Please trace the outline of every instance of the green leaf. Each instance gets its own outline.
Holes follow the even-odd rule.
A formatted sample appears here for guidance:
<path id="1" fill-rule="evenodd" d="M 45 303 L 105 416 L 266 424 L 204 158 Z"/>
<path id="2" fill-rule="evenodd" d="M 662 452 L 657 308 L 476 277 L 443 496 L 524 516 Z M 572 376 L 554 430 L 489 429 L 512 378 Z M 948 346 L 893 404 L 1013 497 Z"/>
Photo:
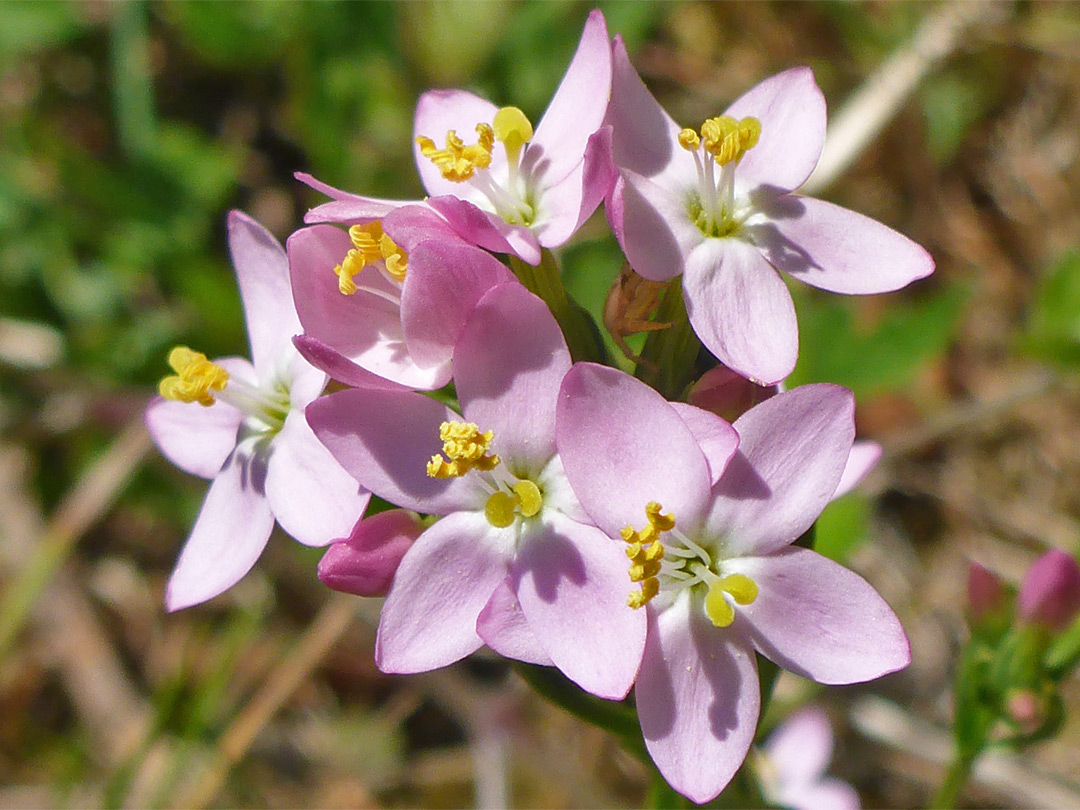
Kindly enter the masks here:
<path id="1" fill-rule="evenodd" d="M 1070 251 L 1063 255 L 1041 280 L 1029 317 L 1026 335 L 1021 338 L 1021 347 L 1039 358 L 1074 368 L 1080 365 L 1080 251 Z"/>
<path id="2" fill-rule="evenodd" d="M 863 496 L 857 493 L 850 493 L 830 503 L 818 519 L 814 550 L 839 563 L 844 563 L 861 543 L 867 539 L 871 509 L 869 501 Z"/>

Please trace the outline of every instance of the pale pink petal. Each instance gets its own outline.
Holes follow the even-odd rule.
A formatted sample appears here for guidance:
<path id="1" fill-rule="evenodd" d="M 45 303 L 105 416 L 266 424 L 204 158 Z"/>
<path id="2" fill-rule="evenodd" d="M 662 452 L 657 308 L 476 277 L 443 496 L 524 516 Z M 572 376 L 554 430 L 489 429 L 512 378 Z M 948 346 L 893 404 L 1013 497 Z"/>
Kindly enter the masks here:
<path id="1" fill-rule="evenodd" d="M 274 519 L 262 493 L 265 474 L 263 458 L 254 449 L 259 443 L 249 440 L 240 446 L 212 483 L 195 524 L 168 582 L 165 601 L 167 609 L 171 612 L 204 602 L 226 591 L 247 574 L 262 553 L 274 524 Z"/>
<path id="2" fill-rule="evenodd" d="M 815 784 L 800 786 L 780 794 L 778 802 L 795 810 L 858 810 L 861 806 L 858 794 L 852 786 L 841 780 L 833 778 L 827 778 Z"/>
<path id="3" fill-rule="evenodd" d="M 881 445 L 872 441 L 856 441 L 853 445 L 839 483 L 833 496 L 834 500 L 848 493 L 855 488 L 880 460 L 883 450 Z"/>
<path id="4" fill-rule="evenodd" d="M 623 170 L 621 192 L 621 223 L 622 243 L 627 259 L 636 272 L 650 280 L 665 281 L 685 271 L 688 260 L 700 246 L 718 242 L 706 238 L 690 218 L 684 196 L 678 188 L 669 188 L 628 170 Z"/>
<path id="5" fill-rule="evenodd" d="M 557 444 L 567 476 L 583 507 L 604 532 L 615 538 L 627 524 L 640 529 L 646 523 L 645 508 L 650 501 L 659 502 L 666 513 L 675 513 L 678 527 L 692 531 L 700 519 L 708 497 L 709 469 L 696 440 L 681 418 L 657 392 L 622 371 L 589 363 L 576 363 L 565 376 L 559 395 L 556 430 Z"/>
<path id="6" fill-rule="evenodd" d="M 563 245 L 592 214 L 610 192 L 617 176 L 615 168 L 610 157 L 611 128 L 606 126 L 591 136 L 585 151 L 584 161 L 559 182 L 544 189 L 535 204 L 538 211 L 531 229 L 542 247 L 553 248 Z"/>
<path id="7" fill-rule="evenodd" d="M 576 52 L 547 109 L 536 126 L 534 135 L 523 158 L 523 164 L 543 186 L 550 186 L 565 178 L 582 160 L 588 139 L 602 125 L 610 96 L 612 77 L 612 59 L 611 44 L 603 15 L 595 8 L 588 17 Z"/>
<path id="8" fill-rule="evenodd" d="M 442 453 L 439 426 L 443 421 L 460 421 L 461 417 L 439 402 L 416 393 L 357 388 L 321 397 L 306 407 L 307 419 L 315 434 L 337 460 L 362 486 L 397 506 L 426 514 L 445 514 L 465 508 L 482 508 L 487 494 L 474 474 L 448 480 L 427 477 L 426 466 L 433 455 Z"/>
<path id="9" fill-rule="evenodd" d="M 673 162 L 687 165 L 683 170 L 692 185 L 696 182 L 696 172 L 692 156 L 678 145 L 677 137 L 682 128 L 673 121 L 648 90 L 631 64 L 624 44 L 620 36 L 616 36 L 613 45 L 613 71 L 611 101 L 607 109 L 606 121 L 613 129 L 612 145 L 614 162 L 622 170 L 629 170 L 641 176 L 652 178 L 662 174 Z"/>
<path id="10" fill-rule="evenodd" d="M 529 625 L 554 663 L 568 677 L 587 691 L 604 698 L 619 700 L 627 695 L 637 673 L 645 643 L 646 619 L 644 612 L 627 606 L 629 591 L 636 590 L 627 573 L 628 563 L 621 540 L 613 540 L 595 527 L 579 524 L 553 511 L 545 510 L 542 527 L 528 527 L 523 534 L 511 572 L 511 582 Z"/>
<path id="11" fill-rule="evenodd" d="M 366 597 L 386 596 L 402 558 L 423 531 L 423 526 L 416 514 L 405 510 L 389 510 L 358 521 L 347 538 L 330 546 L 318 564 L 318 577 L 326 585 L 334 590 Z"/>
<path id="12" fill-rule="evenodd" d="M 770 203 L 764 208 L 765 219 L 746 226 L 748 234 L 770 263 L 806 283 L 828 291 L 850 294 L 866 294 L 893 291 L 932 273 L 935 265 L 932 257 L 924 248 L 896 231 L 870 218 L 828 202 L 811 198 L 789 196 Z"/>
<path id="13" fill-rule="evenodd" d="M 416 137 L 423 136 L 430 138 L 438 149 L 444 148 L 447 132 L 453 129 L 466 144 L 477 143 L 476 125 L 480 123 L 492 124 L 498 108 L 492 103 L 470 92 L 459 90 L 431 90 L 422 94 L 417 104 L 414 121 L 414 154 L 420 176 L 425 188 L 431 197 L 450 195 L 463 199 L 473 200 L 482 198 L 481 193 L 467 182 L 459 183 L 444 179 L 436 166 L 421 154 L 419 145 L 415 143 Z M 505 153 L 499 145 L 493 150 L 490 171 L 498 177 L 500 170 L 505 171 Z"/>
<path id="14" fill-rule="evenodd" d="M 689 592 L 684 592 L 672 606 L 656 615 L 649 607 L 648 641 L 634 692 L 646 747 L 663 776 L 673 788 L 699 804 L 708 801 L 720 793 L 743 763 L 755 733 L 761 703 L 755 657 L 737 634 L 717 629 L 710 624 L 699 607 L 693 607 Z"/>
<path id="15" fill-rule="evenodd" d="M 533 232 L 525 226 L 509 224 L 494 214 L 480 208 L 470 201 L 447 195 L 428 199 L 427 203 L 442 216 L 461 238 L 479 247 L 498 253 L 512 253 L 533 266 L 540 262 L 540 247 Z"/>
<path id="16" fill-rule="evenodd" d="M 316 437 L 307 423 L 303 411 L 292 410 L 278 435 L 274 437 L 267 464 L 266 497 L 275 518 L 284 531 L 304 545 L 323 546 L 346 535 L 362 516 L 371 495 L 334 459 L 330 452 Z"/>
<path id="17" fill-rule="evenodd" d="M 509 585 L 505 579 L 497 587 L 477 619 L 476 632 L 492 650 L 505 657 L 534 664 L 550 666 L 554 665 L 543 646 L 530 627 L 514 592 Z"/>
<path id="18" fill-rule="evenodd" d="M 283 354 L 292 350 L 289 342 L 293 334 L 300 331 L 299 321 L 293 306 L 289 280 L 288 259 L 279 242 L 260 224 L 242 212 L 233 210 L 228 215 L 228 234 L 230 251 L 240 289 L 254 365 L 261 375 L 271 372 Z"/>
<path id="19" fill-rule="evenodd" d="M 867 681 L 903 668 L 910 662 L 910 646 L 899 620 L 886 603 L 866 581 L 844 567 L 812 551 L 793 546 L 765 557 L 748 557 L 724 562 L 725 573 L 742 573 L 754 580 L 760 590 L 754 602 L 737 610 L 737 623 L 752 639 L 757 650 L 782 667 L 802 677 L 828 684 L 847 684 Z"/>
<path id="20" fill-rule="evenodd" d="M 825 772 L 832 757 L 833 743 L 833 734 L 827 715 L 820 707 L 812 706 L 798 711 L 785 720 L 770 735 L 762 748 L 775 772 L 776 779 L 781 785 L 806 786 L 818 780 Z"/>
<path id="21" fill-rule="evenodd" d="M 294 345 L 301 356 L 310 364 L 339 382 L 349 386 L 382 388 L 388 390 L 435 390 L 447 384 L 451 377 L 451 366 L 449 362 L 427 368 L 419 368 L 402 350 L 400 359 L 395 359 L 393 366 L 385 362 L 378 367 L 395 379 L 388 379 L 365 369 L 349 358 L 318 340 L 305 335 L 300 335 L 293 338 Z"/>
<path id="22" fill-rule="evenodd" d="M 401 206 L 423 204 L 423 201 L 391 200 L 367 197 L 344 191 L 318 180 L 309 174 L 296 171 L 294 178 L 331 198 L 332 202 L 322 204 L 308 211 L 304 217 L 304 221 L 309 224 L 327 222 L 354 224 L 380 219 Z"/>
<path id="23" fill-rule="evenodd" d="M 385 216 L 381 224 L 384 231 L 394 242 L 408 254 L 412 252 L 420 243 L 432 239 L 453 242 L 464 241 L 436 211 L 424 204 L 403 206 Z"/>
<path id="24" fill-rule="evenodd" d="M 456 343 L 467 321 L 480 298 L 495 285 L 509 283 L 521 287 L 507 267 L 488 253 L 465 243 L 429 240 L 418 245 L 410 254 L 407 275 L 402 291 L 401 316 L 402 327 L 409 353 L 415 363 L 424 369 L 447 366 L 453 357 Z"/>
<path id="25" fill-rule="evenodd" d="M 714 503 L 707 522 L 713 535 L 725 538 L 727 553 L 732 556 L 769 554 L 792 542 L 809 528 L 833 496 L 850 452 L 854 434 L 854 398 L 848 389 L 828 384 L 813 384 L 783 392 L 748 411 L 733 425 L 740 435 L 740 445 L 718 485 L 713 489 Z"/>
<path id="26" fill-rule="evenodd" d="M 755 247 L 738 239 L 705 239 L 687 258 L 683 281 L 685 300 L 688 316 L 698 338 L 721 362 L 761 385 L 775 384 L 789 375 L 794 368 L 798 352 L 798 327 L 793 302 L 781 277 L 763 258 Z"/>
<path id="27" fill-rule="evenodd" d="M 757 186 L 767 186 L 778 191 L 790 191 L 801 186 L 811 174 L 819 159 L 824 142 L 826 127 L 826 108 L 824 96 L 816 84 L 812 71 L 805 66 L 783 72 L 766 79 L 744 94 L 729 107 L 726 114 L 739 119 L 748 116 L 756 117 L 762 126 L 759 142 L 742 158 L 736 173 L 736 193 L 753 191 Z"/>
<path id="28" fill-rule="evenodd" d="M 495 432 L 494 446 L 500 455 L 519 475 L 539 473 L 555 453 L 555 405 L 562 380 L 572 361 L 558 325 L 543 301 L 514 281 L 490 289 L 479 302 L 459 338 L 453 360 L 458 398 L 466 419 Z"/>
<path id="29" fill-rule="evenodd" d="M 161 452 L 172 463 L 186 472 L 209 480 L 216 476 L 236 445 L 238 431 L 244 416 L 240 411 L 222 402 L 205 407 L 197 403 L 187 403 L 155 397 L 147 407 L 145 418 L 151 436 Z"/>
<path id="30" fill-rule="evenodd" d="M 510 550 L 501 534 L 490 526 L 482 512 L 456 512 L 439 521 L 421 535 L 402 559 L 381 614 L 375 649 L 376 663 L 382 671 L 390 673 L 415 673 L 442 667 L 461 659 L 482 646 L 483 642 L 476 632 L 477 618 L 496 588 L 507 576 L 506 561 Z"/>
<path id="31" fill-rule="evenodd" d="M 711 484 L 715 485 L 719 480 L 731 458 L 738 448 L 739 438 L 733 427 L 723 419 L 713 413 L 685 403 L 671 402 L 670 404 L 694 435 L 708 464 Z"/>

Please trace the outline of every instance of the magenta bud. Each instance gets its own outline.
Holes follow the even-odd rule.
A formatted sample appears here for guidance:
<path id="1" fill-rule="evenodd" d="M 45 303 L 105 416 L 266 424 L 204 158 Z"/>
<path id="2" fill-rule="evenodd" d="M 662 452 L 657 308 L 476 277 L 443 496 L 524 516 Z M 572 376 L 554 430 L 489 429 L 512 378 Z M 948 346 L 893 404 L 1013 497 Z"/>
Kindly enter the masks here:
<path id="1" fill-rule="evenodd" d="M 319 563 L 317 571 L 319 579 L 331 589 L 360 596 L 386 596 L 401 559 L 424 528 L 415 513 L 400 509 L 383 512 L 357 522 L 349 538 L 331 544 Z"/>
<path id="2" fill-rule="evenodd" d="M 779 390 L 778 386 L 761 386 L 741 376 L 725 366 L 721 365 L 705 373 L 694 385 L 689 393 L 688 402 L 693 405 L 716 414 L 729 422 L 733 422 L 746 411 L 776 394 Z"/>
<path id="3" fill-rule="evenodd" d="M 1019 616 L 1025 621 L 1040 624 L 1057 631 L 1065 629 L 1080 611 L 1080 567 L 1071 555 L 1056 549 L 1046 553 L 1031 566 L 1024 578 L 1019 591 L 1017 603 Z"/>
<path id="4" fill-rule="evenodd" d="M 998 578 L 978 562 L 971 561 L 968 571 L 967 588 L 968 607 L 970 619 L 973 624 L 982 622 L 992 617 L 1007 606 L 1008 594 L 1005 587 Z"/>

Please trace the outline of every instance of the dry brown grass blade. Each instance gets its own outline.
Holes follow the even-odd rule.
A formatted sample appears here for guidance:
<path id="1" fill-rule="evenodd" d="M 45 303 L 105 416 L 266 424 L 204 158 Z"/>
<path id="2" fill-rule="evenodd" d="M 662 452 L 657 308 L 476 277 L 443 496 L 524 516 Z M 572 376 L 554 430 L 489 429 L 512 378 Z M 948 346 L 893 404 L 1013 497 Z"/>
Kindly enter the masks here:
<path id="1" fill-rule="evenodd" d="M 360 601 L 356 597 L 334 593 L 294 648 L 289 650 L 280 664 L 271 671 L 259 690 L 236 717 L 220 738 L 207 768 L 193 785 L 180 792 L 171 806 L 178 808 L 202 808 L 211 802 L 222 788 L 232 767 L 244 757 L 260 732 L 309 676 L 344 634 L 357 612 Z"/>
<path id="2" fill-rule="evenodd" d="M 1001 3 L 968 2 L 961 0 L 943 5 L 924 19 L 913 39 L 885 61 L 848 100 L 829 125 L 824 149 L 816 169 L 801 189 L 808 194 L 818 193 L 833 183 L 863 152 L 899 110 L 929 72 L 957 48 L 964 33 L 974 25 L 999 19 L 1006 11 L 1008 5 Z"/>

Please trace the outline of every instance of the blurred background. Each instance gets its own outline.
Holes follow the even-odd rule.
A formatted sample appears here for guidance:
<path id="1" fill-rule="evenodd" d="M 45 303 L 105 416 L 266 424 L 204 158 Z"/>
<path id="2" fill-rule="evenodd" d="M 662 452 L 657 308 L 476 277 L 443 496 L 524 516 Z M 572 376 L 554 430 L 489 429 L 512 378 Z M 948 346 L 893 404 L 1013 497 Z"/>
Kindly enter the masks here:
<path id="1" fill-rule="evenodd" d="M 186 342 L 211 356 L 247 353 L 244 325 L 225 243 L 225 212 L 241 207 L 284 239 L 320 197 L 291 179 L 299 169 L 342 188 L 384 197 L 420 197 L 410 144 L 413 104 L 424 88 L 465 87 L 538 118 L 566 67 L 591 4 L 575 2 L 287 3 L 6 2 L 0 6 L 0 807 L 453 807 L 640 806 L 650 775 L 609 738 L 536 699 L 503 663 L 480 655 L 447 670 L 414 677 L 384 677 L 371 661 L 378 602 L 332 595 L 313 575 L 319 554 L 276 533 L 256 569 L 224 597 L 173 616 L 162 608 L 163 587 L 207 486 L 173 468 L 152 450 L 140 418 L 173 345 Z M 1080 5 L 1057 3 L 624 3 L 599 3 L 653 91 L 682 124 L 697 125 L 761 79 L 794 65 L 811 65 L 830 105 L 835 165 L 813 179 L 815 193 L 887 223 L 930 249 L 938 272 L 898 294 L 861 298 L 832 296 L 794 285 L 803 352 L 793 382 L 832 381 L 855 389 L 860 434 L 885 446 L 884 459 L 860 490 L 831 506 L 819 525 L 819 549 L 867 576 L 899 613 L 913 641 L 914 661 L 909 670 L 865 686 L 827 689 L 784 675 L 766 725 L 822 694 L 839 735 L 833 772 L 856 785 L 868 806 L 914 806 L 929 801 L 949 753 L 950 679 L 961 639 L 966 561 L 973 557 L 1014 583 L 1048 546 L 1077 552 L 1080 501 Z M 967 802 L 983 807 L 1080 806 L 1080 689 L 1074 679 L 1064 689 L 1070 717 L 1060 737 L 1023 755 L 989 759 L 970 786 Z M 622 261 L 599 218 L 561 255 L 573 294 L 596 313 Z"/>

